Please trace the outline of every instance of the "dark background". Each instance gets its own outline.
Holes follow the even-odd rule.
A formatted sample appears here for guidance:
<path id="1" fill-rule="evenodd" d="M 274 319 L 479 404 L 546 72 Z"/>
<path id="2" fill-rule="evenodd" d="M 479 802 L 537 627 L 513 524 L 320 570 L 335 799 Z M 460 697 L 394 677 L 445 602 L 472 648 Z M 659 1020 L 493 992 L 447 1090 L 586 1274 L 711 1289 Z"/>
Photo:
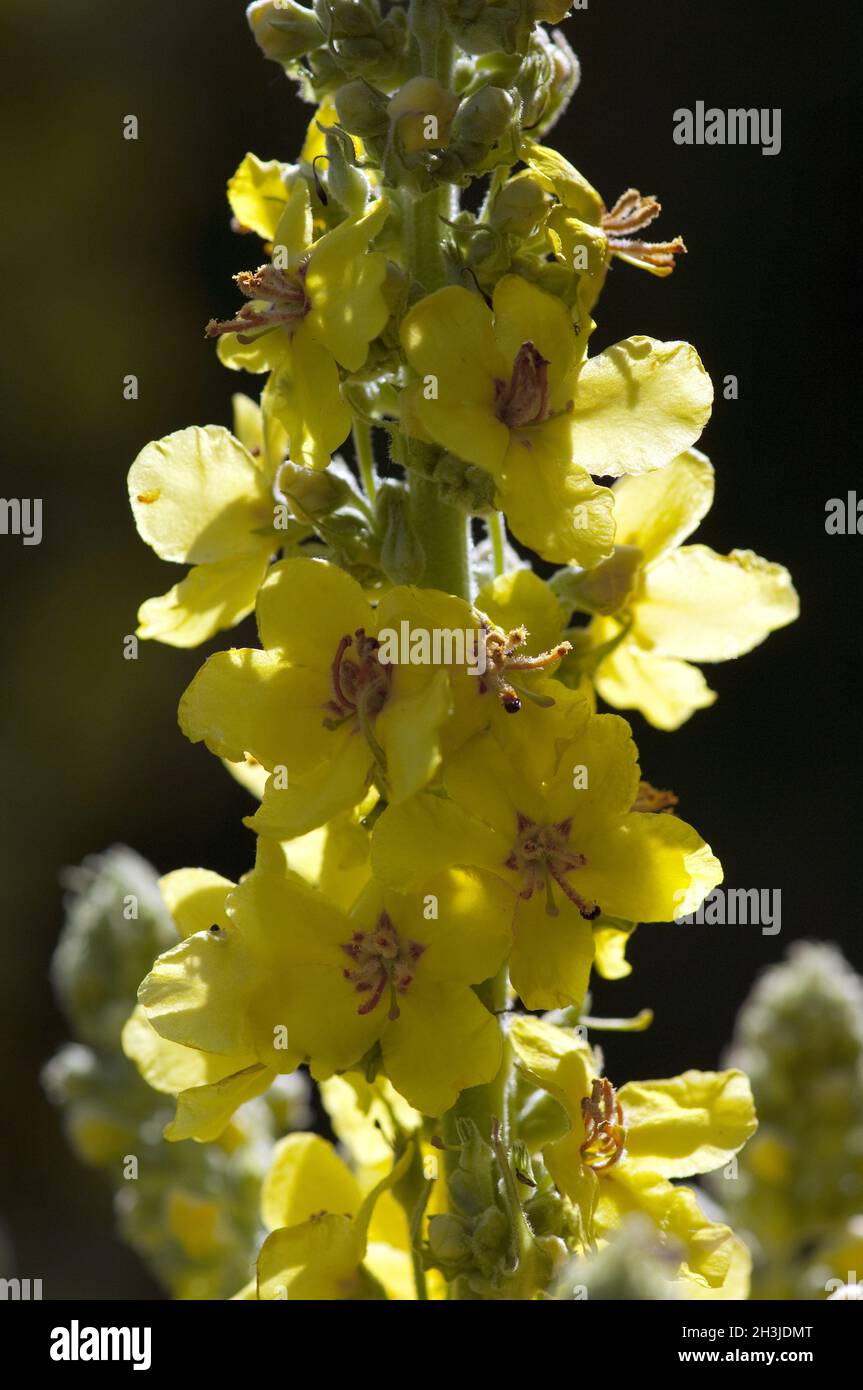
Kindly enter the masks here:
<path id="1" fill-rule="evenodd" d="M 245 151 L 292 160 L 310 112 L 250 39 L 241 0 L 149 0 L 145 6 L 118 6 L 115 0 L 6 0 L 0 20 L 2 129 L 3 495 L 44 497 L 44 542 L 36 548 L 2 536 L 4 826 L 2 987 L 5 1210 L 21 1276 L 43 1277 L 46 1296 L 131 1297 L 155 1292 L 135 1258 L 114 1241 L 107 1185 L 70 1157 L 38 1085 L 39 1068 L 66 1033 L 45 980 L 59 921 L 58 870 L 115 841 L 126 841 L 164 870 L 198 862 L 234 876 L 249 867 L 253 839 L 238 823 L 248 803 L 209 754 L 186 743 L 176 727 L 176 700 L 203 657 L 143 643 L 137 663 L 121 656 L 140 599 L 167 589 L 176 576 L 137 539 L 126 502 L 125 471 L 141 445 L 189 423 L 230 423 L 230 396 L 241 380 L 220 368 L 201 328 L 236 299 L 228 279 L 249 256 L 229 231 L 224 185 Z M 646 777 L 679 792 L 682 812 L 712 841 L 732 886 L 782 889 L 782 936 L 762 937 L 757 927 L 653 927 L 635 934 L 632 978 L 597 988 L 594 1012 L 621 1014 L 652 1004 L 658 1020 L 645 1036 L 608 1038 L 609 1071 L 620 1079 L 716 1065 L 753 977 L 799 936 L 837 938 L 859 968 L 856 825 L 860 778 L 852 672 L 859 633 L 854 584 L 861 539 L 824 534 L 825 501 L 856 485 L 857 366 L 850 300 L 859 232 L 847 209 L 857 178 L 851 4 L 774 0 L 646 6 L 642 0 L 594 0 L 564 26 L 583 63 L 583 86 L 552 139 L 611 201 L 631 183 L 664 201 L 658 235 L 684 234 L 691 252 L 668 282 L 616 266 L 600 304 L 594 350 L 634 332 L 693 341 L 718 385 L 728 372 L 740 378 L 740 400 L 718 402 L 703 444 L 718 467 L 717 501 L 698 538 L 722 551 L 747 547 L 791 567 L 804 605 L 802 620 L 744 659 L 707 671 L 721 698 L 672 737 L 633 720 Z M 754 148 L 678 147 L 672 142 L 672 112 L 702 99 L 709 106 L 783 108 L 783 150 L 773 159 Z M 122 400 L 124 374 L 139 375 L 140 400 Z M 140 140 L 122 139 L 123 116 L 139 116 Z"/>

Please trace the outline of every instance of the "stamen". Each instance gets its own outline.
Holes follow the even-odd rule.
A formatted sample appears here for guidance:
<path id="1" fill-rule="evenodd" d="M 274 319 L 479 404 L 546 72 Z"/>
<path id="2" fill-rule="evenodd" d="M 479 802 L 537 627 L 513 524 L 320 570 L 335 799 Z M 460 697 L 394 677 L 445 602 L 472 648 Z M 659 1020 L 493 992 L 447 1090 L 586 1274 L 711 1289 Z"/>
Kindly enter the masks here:
<path id="1" fill-rule="evenodd" d="M 628 257 L 648 267 L 669 273 L 675 268 L 675 257 L 688 251 L 684 242 L 679 236 L 664 242 L 648 242 L 632 237 L 632 233 L 639 231 L 652 223 L 661 213 L 661 205 L 655 197 L 642 195 L 636 189 L 628 189 L 617 201 L 611 211 L 603 214 L 601 220 L 602 229 L 607 234 L 609 251 L 614 254 Z"/>
<path id="2" fill-rule="evenodd" d="M 557 885 L 586 921 L 593 921 L 601 914 L 599 905 L 580 894 L 568 880 L 567 875 L 587 866 L 588 861 L 585 855 L 573 849 L 568 842 L 573 822 L 569 818 L 552 825 L 540 825 L 517 810 L 517 834 L 516 843 L 504 862 L 504 867 L 522 876 L 519 895 L 522 900 L 529 900 L 539 888 L 545 886 L 546 914 L 553 917 L 559 916 L 559 908 L 555 899 L 553 884 Z"/>
<path id="3" fill-rule="evenodd" d="M 245 304 L 233 318 L 225 321 L 210 320 L 205 329 L 206 337 L 213 338 L 232 332 L 240 333 L 242 342 L 251 340 L 241 337 L 252 330 L 294 325 L 305 317 L 311 307 L 305 288 L 305 269 L 302 265 L 297 272 L 289 272 L 267 263 L 253 272 L 240 272 L 234 279 L 240 291 L 247 299 L 265 302 L 269 307 L 263 308 L 254 304 Z"/>
<path id="4" fill-rule="evenodd" d="M 590 1097 L 583 1097 L 581 1101 L 581 1112 L 587 1138 L 579 1148 L 584 1162 L 596 1172 L 601 1172 L 615 1165 L 622 1157 L 625 1151 L 626 1133 L 622 1108 L 611 1083 L 607 1077 L 593 1079 Z"/>
<path id="5" fill-rule="evenodd" d="M 549 418 L 547 369 L 549 364 L 532 342 L 526 341 L 518 350 L 509 383 L 495 380 L 495 403 L 497 417 L 511 429 L 518 429 L 542 423 Z"/>
<path id="6" fill-rule="evenodd" d="M 386 991 L 389 997 L 388 1020 L 395 1021 L 399 1016 L 398 996 L 406 993 L 414 979 L 416 963 L 424 952 L 425 946 L 411 940 L 402 941 L 388 913 L 383 911 L 373 932 L 355 931 L 350 942 L 342 944 L 341 948 L 355 964 L 355 969 L 344 969 L 343 975 L 353 986 L 356 993 L 370 996 L 358 1005 L 357 1013 L 363 1017 L 375 1011 Z"/>
<path id="7" fill-rule="evenodd" d="M 508 678 L 510 672 L 542 670 L 560 660 L 573 649 L 568 641 L 563 641 L 553 648 L 533 656 L 518 651 L 528 639 L 529 633 L 523 625 L 506 633 L 495 625 L 483 614 L 475 612 L 481 623 L 479 637 L 484 649 L 485 671 L 480 680 L 481 694 L 492 689 L 507 713 L 514 714 L 520 711 L 524 697 L 544 708 L 552 707 L 555 701 L 550 697 L 540 695 Z"/>

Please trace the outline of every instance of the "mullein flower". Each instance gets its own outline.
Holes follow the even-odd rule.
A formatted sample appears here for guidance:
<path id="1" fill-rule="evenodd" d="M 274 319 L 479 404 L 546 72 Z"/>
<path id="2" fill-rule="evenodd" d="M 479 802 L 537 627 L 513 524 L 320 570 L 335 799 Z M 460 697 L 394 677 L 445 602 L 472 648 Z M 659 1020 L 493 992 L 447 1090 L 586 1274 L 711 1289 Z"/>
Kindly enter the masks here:
<path id="1" fill-rule="evenodd" d="M 379 198 L 360 215 L 348 219 L 315 240 L 308 186 L 300 181 L 291 189 L 273 236 L 274 259 L 253 272 L 243 272 L 235 278 L 247 302 L 232 319 L 209 322 L 206 335 L 223 340 L 222 360 L 239 369 L 271 372 L 262 401 L 265 416 L 285 428 L 293 461 L 322 469 L 350 432 L 352 415 L 339 390 L 339 367 L 353 373 L 364 365 L 371 341 L 384 330 L 390 310 L 382 288 L 388 271 L 385 256 L 370 250 L 370 243 L 382 228 L 389 211 L 385 199 Z"/>
<path id="2" fill-rule="evenodd" d="M 163 1039 L 216 1055 L 215 1065 L 228 1071 L 224 1079 L 180 1093 L 177 1126 L 200 1138 L 202 1120 L 211 1130 L 228 1119 L 235 1105 L 266 1088 L 275 1072 L 290 1071 L 307 1058 L 316 1080 L 353 1067 L 379 1043 L 384 1072 L 410 1104 L 430 1115 L 445 1111 L 463 1088 L 491 1080 L 499 1066 L 501 1046 L 497 1023 L 469 987 L 494 974 L 510 947 L 506 888 L 493 875 L 457 870 L 437 875 L 425 894 L 399 895 L 370 883 L 349 915 L 294 875 L 258 867 L 224 898 L 224 907 L 215 916 L 216 885 L 202 888 L 214 924 L 191 933 L 180 945 L 160 956 L 138 994 L 149 1022 Z M 201 895 L 180 907 L 181 920 L 201 919 Z"/>
<path id="3" fill-rule="evenodd" d="M 631 810 L 639 791 L 639 772 L 629 726 L 619 717 L 594 714 L 587 699 L 550 681 L 555 690 L 554 707 L 536 713 L 536 723 L 509 723 L 469 741 L 443 768 L 442 778 L 447 797 L 423 793 L 383 812 L 372 834 L 373 871 L 399 889 L 416 888 L 446 864 L 476 865 L 502 879 L 509 887 L 514 936 L 510 970 L 513 987 L 529 1010 L 582 1004 L 596 947 L 591 924 L 601 916 L 636 921 L 669 921 L 681 913 L 680 901 L 696 906 L 721 879 L 721 867 L 697 832 L 678 817 Z"/>
<path id="4" fill-rule="evenodd" d="M 373 608 L 357 582 L 337 567 L 299 557 L 274 566 L 258 596 L 257 617 L 264 650 L 230 650 L 211 657 L 186 691 L 180 706 L 180 725 L 192 741 L 204 740 L 217 755 L 239 763 L 249 753 L 270 772 L 281 769 L 267 784 L 261 809 L 250 822 L 259 832 L 282 839 L 304 833 L 363 801 L 374 778 L 396 802 L 425 785 L 439 769 L 444 734 L 457 745 L 460 726 L 472 733 L 480 716 L 478 681 L 463 668 L 424 664 L 384 664 L 378 658 L 380 630 L 400 631 L 402 621 L 425 632 L 479 628 L 466 602 L 436 591 L 394 587 Z"/>
<path id="5" fill-rule="evenodd" d="M 401 333 L 406 356 L 417 377 L 404 394 L 403 427 L 491 473 L 497 486 L 499 502 L 516 537 L 546 559 L 590 567 L 610 555 L 614 539 L 613 500 L 610 490 L 595 483 L 593 477 L 647 472 L 664 466 L 699 436 L 710 414 L 712 386 L 694 350 L 684 343 L 659 343 L 644 337 L 631 338 L 590 359 L 584 359 L 589 323 L 575 324 L 562 302 L 518 276 L 506 275 L 496 284 L 491 309 L 479 295 L 453 285 L 421 299 L 402 322 Z"/>
<path id="6" fill-rule="evenodd" d="M 262 1189 L 262 1218 L 271 1231 L 258 1254 L 256 1286 L 240 1296 L 265 1300 L 342 1301 L 346 1300 L 411 1299 L 415 1296 L 410 1250 L 410 1232 L 403 1230 L 404 1244 L 393 1244 L 391 1230 L 379 1215 L 382 1200 L 408 1167 L 412 1157 L 411 1149 L 367 1192 L 331 1144 L 313 1133 L 290 1135 L 278 1145 Z"/>
<path id="7" fill-rule="evenodd" d="M 740 1071 L 710 1072 L 689 1071 L 670 1080 L 628 1083 L 616 1091 L 607 1077 L 600 1075 L 588 1046 L 572 1033 L 536 1018 L 515 1019 L 510 1035 L 520 1063 L 529 1078 L 563 1105 L 570 1121 L 569 1133 L 543 1147 L 543 1158 L 559 1190 L 567 1196 L 581 1214 L 584 1247 L 594 1242 L 602 1246 L 633 1212 L 642 1212 L 658 1230 L 661 1242 L 681 1249 L 676 1279 L 718 1292 L 742 1254 L 740 1243 L 727 1226 L 710 1221 L 701 1211 L 694 1192 L 671 1181 L 710 1172 L 728 1163 L 756 1130 L 755 1110 L 748 1081 Z"/>
<path id="8" fill-rule="evenodd" d="M 234 396 L 234 434 L 218 426 L 186 428 L 148 445 L 137 457 L 128 474 L 129 497 L 139 534 L 162 559 L 192 566 L 187 576 L 164 595 L 146 600 L 139 610 L 138 636 L 180 647 L 196 646 L 223 628 L 233 626 L 254 609 L 256 596 L 276 549 L 288 550 L 309 531 L 294 520 L 288 529 L 274 530 L 274 483 L 279 460 L 268 456 L 263 446 L 260 410 L 247 396 Z"/>
<path id="9" fill-rule="evenodd" d="M 787 569 L 746 550 L 720 555 L 703 545 L 682 545 L 712 505 L 714 486 L 713 467 L 705 456 L 691 449 L 666 468 L 648 476 L 621 479 L 613 488 L 618 543 L 637 558 L 623 610 L 615 616 L 599 616 L 591 623 L 588 636 L 593 649 L 608 650 L 593 674 L 597 690 L 606 702 L 621 709 L 637 708 L 656 728 L 676 729 L 698 709 L 710 705 L 717 698 L 693 662 L 715 662 L 733 659 L 753 649 L 772 632 L 797 619 L 800 604 Z"/>
<path id="10" fill-rule="evenodd" d="M 543 224 L 550 248 L 556 259 L 582 275 L 578 303 L 588 312 L 599 297 L 611 260 L 616 257 L 661 278 L 670 275 L 675 267 L 677 256 L 686 252 L 686 246 L 679 236 L 663 242 L 648 242 L 637 235 L 660 216 L 662 206 L 654 196 L 644 196 L 636 189 L 626 189 L 609 211 L 598 193 L 579 171 L 554 149 L 524 139 L 521 149 L 522 158 L 541 189 L 556 200 L 556 205 L 547 211 Z"/>

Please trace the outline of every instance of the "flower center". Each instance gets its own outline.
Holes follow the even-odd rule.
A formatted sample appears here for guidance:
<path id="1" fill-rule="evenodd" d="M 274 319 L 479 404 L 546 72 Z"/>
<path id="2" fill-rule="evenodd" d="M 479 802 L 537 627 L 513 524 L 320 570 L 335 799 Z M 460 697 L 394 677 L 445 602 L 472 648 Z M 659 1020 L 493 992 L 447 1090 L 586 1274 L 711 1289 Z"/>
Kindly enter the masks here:
<path id="1" fill-rule="evenodd" d="M 623 1111 L 614 1088 L 607 1077 L 593 1079 L 591 1095 L 581 1099 L 581 1112 L 587 1138 L 579 1148 L 583 1161 L 596 1172 L 610 1168 L 620 1160 L 624 1152 L 626 1140 Z"/>
<path id="2" fill-rule="evenodd" d="M 599 905 L 581 896 L 568 881 L 567 875 L 587 864 L 586 857 L 572 849 L 569 843 L 572 820 L 568 819 L 552 825 L 541 825 L 517 811 L 517 837 L 515 845 L 504 865 L 522 876 L 520 898 L 527 900 L 544 886 L 546 894 L 546 913 L 551 916 L 558 916 L 559 910 L 554 898 L 553 884 L 557 885 L 577 908 L 584 919 L 589 921 L 595 919 L 601 911 Z"/>
<path id="3" fill-rule="evenodd" d="M 542 423 L 551 416 L 548 399 L 548 363 L 532 342 L 528 341 L 521 345 L 516 356 L 509 383 L 495 379 L 495 412 L 498 418 L 512 430 Z"/>
<path id="4" fill-rule="evenodd" d="M 561 642 L 554 648 L 533 657 L 518 651 L 528 638 L 528 631 L 523 625 L 506 633 L 480 614 L 482 639 L 485 650 L 486 669 L 480 680 L 480 693 L 492 690 L 499 699 L 507 713 L 517 713 L 521 708 L 521 696 L 525 696 L 544 707 L 552 706 L 554 702 L 516 684 L 509 673 L 542 669 L 568 654 L 573 649 L 568 641 Z"/>
<path id="5" fill-rule="evenodd" d="M 370 636 L 361 628 L 352 636 L 348 633 L 340 639 L 330 670 L 331 698 L 323 707 L 327 716 L 323 721 L 325 728 L 336 729 L 349 720 L 355 719 L 382 767 L 385 763 L 384 754 L 373 734 L 372 723 L 383 708 L 389 696 L 392 667 L 379 662 L 377 653 L 380 644 L 377 639 Z"/>
<path id="6" fill-rule="evenodd" d="M 374 930 L 369 932 L 356 931 L 350 942 L 342 944 L 341 948 L 354 964 L 352 968 L 344 968 L 344 978 L 350 982 L 358 994 L 368 996 L 359 1004 L 357 1012 L 362 1016 L 373 1012 L 388 989 L 390 1000 L 387 1018 L 394 1022 L 399 1016 L 398 995 L 405 994 L 414 977 L 416 963 L 425 950 L 424 946 L 413 941 L 402 941 L 388 913 L 383 911 Z"/>
<path id="7" fill-rule="evenodd" d="M 240 291 L 249 300 L 265 302 L 265 307 L 252 303 L 243 306 L 234 318 L 224 321 L 211 320 L 206 327 L 206 336 L 212 338 L 231 332 L 239 333 L 241 342 L 251 341 L 243 335 L 255 330 L 294 325 L 303 319 L 311 307 L 305 285 L 306 268 L 302 264 L 297 271 L 287 271 L 267 263 L 254 272 L 242 272 L 234 277 Z"/>

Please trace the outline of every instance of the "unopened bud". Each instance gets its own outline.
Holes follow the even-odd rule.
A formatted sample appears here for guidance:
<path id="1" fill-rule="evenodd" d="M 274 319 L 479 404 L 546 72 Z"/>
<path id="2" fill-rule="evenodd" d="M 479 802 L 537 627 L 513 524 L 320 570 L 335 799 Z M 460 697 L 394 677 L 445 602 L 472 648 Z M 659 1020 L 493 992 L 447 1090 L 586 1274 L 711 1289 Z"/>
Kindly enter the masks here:
<path id="1" fill-rule="evenodd" d="M 358 79 L 341 86 L 335 93 L 335 103 L 339 121 L 345 130 L 365 140 L 385 135 L 389 127 L 389 102 L 385 94 L 363 79 Z"/>
<path id="2" fill-rule="evenodd" d="M 542 223 L 552 203 L 552 199 L 544 190 L 535 176 L 528 171 L 524 171 L 507 181 L 495 197 L 490 210 L 489 219 L 492 226 L 499 231 L 525 238 L 532 236 Z"/>
<path id="3" fill-rule="evenodd" d="M 409 154 L 424 150 L 440 149 L 448 144 L 454 116 L 459 106 L 459 97 L 432 77 L 414 76 L 400 88 L 389 101 L 389 115 L 398 132 L 404 151 Z"/>
<path id="4" fill-rule="evenodd" d="M 246 8 L 247 19 L 255 39 L 266 57 L 285 66 L 290 65 L 303 55 L 316 49 L 324 42 L 325 35 L 314 13 L 292 0 L 256 0 Z"/>

